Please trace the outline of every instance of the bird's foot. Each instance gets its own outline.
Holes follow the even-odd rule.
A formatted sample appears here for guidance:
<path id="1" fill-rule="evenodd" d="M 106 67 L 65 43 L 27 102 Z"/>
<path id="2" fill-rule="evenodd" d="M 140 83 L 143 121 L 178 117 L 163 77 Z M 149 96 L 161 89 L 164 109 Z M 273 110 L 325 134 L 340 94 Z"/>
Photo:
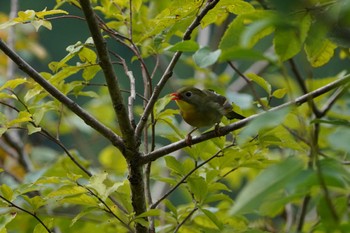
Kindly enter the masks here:
<path id="1" fill-rule="evenodd" d="M 215 134 L 217 137 L 221 136 L 221 132 L 219 124 L 215 124 L 215 126 L 214 130 Z"/>
<path id="2" fill-rule="evenodd" d="M 190 132 L 188 135 L 187 133 L 185 140 L 186 144 L 190 147 L 192 146 L 192 137 Z"/>

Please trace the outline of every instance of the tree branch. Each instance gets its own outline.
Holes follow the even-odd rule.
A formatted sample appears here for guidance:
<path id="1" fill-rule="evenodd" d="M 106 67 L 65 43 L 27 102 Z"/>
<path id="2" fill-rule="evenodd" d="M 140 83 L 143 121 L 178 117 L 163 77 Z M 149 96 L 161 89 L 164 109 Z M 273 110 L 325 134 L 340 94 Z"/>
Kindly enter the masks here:
<path id="1" fill-rule="evenodd" d="M 171 76 L 172 76 L 173 70 L 183 52 L 177 51 L 173 56 L 164 73 L 160 80 L 155 87 L 147 105 L 146 106 L 138 124 L 137 124 L 135 132 L 137 138 L 141 138 L 141 133 L 147 122 L 147 120 L 153 109 L 155 103 L 158 98 L 160 93 Z M 187 29 L 183 37 L 183 41 L 190 39 L 192 34 L 193 30 L 199 26 L 201 21 L 208 12 L 215 7 L 219 0 L 207 1 L 207 5 L 203 9 L 196 17 L 191 24 Z"/>
<path id="2" fill-rule="evenodd" d="M 330 83 L 320 88 L 299 97 L 294 100 L 270 109 L 270 110 L 262 113 L 253 115 L 244 119 L 221 128 L 218 130 L 213 130 L 201 135 L 197 137 L 193 137 L 191 141 L 191 145 L 199 143 L 208 140 L 212 138 L 223 136 L 230 132 L 234 131 L 243 127 L 248 123 L 257 118 L 269 112 L 273 112 L 279 110 L 283 108 L 288 107 L 295 105 L 299 106 L 300 105 L 310 100 L 328 92 L 333 89 L 346 84 L 350 81 L 350 75 L 343 78 Z M 161 157 L 170 153 L 188 146 L 188 145 L 185 139 L 181 140 L 165 146 L 157 150 L 151 152 L 144 156 L 140 162 L 144 164 L 157 159 Z"/>
<path id="3" fill-rule="evenodd" d="M 117 81 L 117 77 L 112 64 L 105 41 L 102 35 L 93 9 L 89 0 L 79 0 L 83 11 L 97 51 L 98 56 L 100 60 L 100 65 L 103 71 L 106 80 L 113 106 L 114 111 L 115 111 L 126 147 L 131 149 L 137 148 L 136 142 L 134 136 L 134 131 L 130 121 L 128 115 L 125 104 L 124 104 L 120 89 Z M 132 154 L 126 153 L 122 153 L 126 156 L 130 156 Z"/>
<path id="4" fill-rule="evenodd" d="M 14 61 L 19 68 L 28 75 L 51 95 L 56 99 L 62 103 L 69 109 L 82 119 L 85 123 L 93 128 L 106 138 L 111 141 L 113 145 L 123 151 L 125 146 L 121 138 L 111 130 L 100 122 L 86 111 L 82 108 L 75 102 L 61 92 L 44 78 L 32 67 L 25 61 L 16 53 L 12 50 L 0 39 L 0 49 L 9 57 Z"/>

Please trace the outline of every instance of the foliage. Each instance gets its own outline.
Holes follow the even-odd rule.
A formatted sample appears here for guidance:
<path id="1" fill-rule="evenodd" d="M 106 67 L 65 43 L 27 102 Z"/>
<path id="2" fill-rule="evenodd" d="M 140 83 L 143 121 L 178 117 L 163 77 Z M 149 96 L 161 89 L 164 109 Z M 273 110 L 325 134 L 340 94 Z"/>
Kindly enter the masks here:
<path id="1" fill-rule="evenodd" d="M 0 69 L 0 165 L 0 232 L 265 232 L 349 232 L 348 210 L 349 176 L 348 161 L 350 132 L 349 127 L 349 47 L 350 5 L 347 1 L 313 0 L 306 1 L 180 0 L 91 0 L 56 0 L 55 7 L 43 10 L 23 9 L 10 19 L 1 14 Z M 234 110 L 250 117 L 239 121 L 222 120 L 221 128 L 195 131 L 191 141 L 185 140 L 190 128 L 182 123 L 168 93 L 182 85 L 195 85 L 199 87 L 214 89 L 232 101 Z M 66 56 L 52 60 L 45 71 L 32 68 L 35 56 L 42 59 L 46 54 L 36 34 L 48 29 L 55 36 L 55 28 L 66 19 L 82 22 L 91 35 L 66 47 Z M 15 72 L 10 59 L 23 71 Z"/>

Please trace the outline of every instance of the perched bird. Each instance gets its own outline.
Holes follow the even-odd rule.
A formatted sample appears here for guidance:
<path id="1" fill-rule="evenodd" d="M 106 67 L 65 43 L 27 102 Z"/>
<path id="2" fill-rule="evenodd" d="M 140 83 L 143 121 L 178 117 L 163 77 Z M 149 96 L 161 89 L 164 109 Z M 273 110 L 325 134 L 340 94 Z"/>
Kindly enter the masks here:
<path id="1" fill-rule="evenodd" d="M 180 89 L 176 92 L 171 94 L 173 100 L 175 100 L 180 110 L 181 115 L 185 121 L 190 125 L 197 128 L 205 127 L 209 127 L 215 124 L 218 125 L 224 115 L 227 119 L 241 119 L 245 118 L 245 117 L 233 111 L 232 106 L 224 96 L 218 94 L 212 90 L 201 90 L 197 88 L 191 86 L 189 87 L 185 87 Z"/>

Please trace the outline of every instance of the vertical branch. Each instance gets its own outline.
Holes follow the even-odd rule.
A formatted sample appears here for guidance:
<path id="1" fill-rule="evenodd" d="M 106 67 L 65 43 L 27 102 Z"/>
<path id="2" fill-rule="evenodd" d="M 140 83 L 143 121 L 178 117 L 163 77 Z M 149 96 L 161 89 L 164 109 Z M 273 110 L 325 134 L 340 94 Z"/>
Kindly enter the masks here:
<path id="1" fill-rule="evenodd" d="M 127 147 L 133 150 L 138 147 L 138 143 L 136 143 L 134 136 L 134 131 L 130 121 L 129 120 L 128 114 L 122 98 L 120 89 L 117 80 L 117 76 L 115 72 L 107 49 L 106 42 L 101 33 L 99 27 L 94 11 L 89 0 L 79 0 L 83 11 L 96 48 L 100 61 L 100 65 L 103 71 L 107 84 L 110 96 L 113 104 L 113 108 L 117 116 L 122 135 Z M 124 156 L 129 157 L 128 153 L 124 153 Z"/>

